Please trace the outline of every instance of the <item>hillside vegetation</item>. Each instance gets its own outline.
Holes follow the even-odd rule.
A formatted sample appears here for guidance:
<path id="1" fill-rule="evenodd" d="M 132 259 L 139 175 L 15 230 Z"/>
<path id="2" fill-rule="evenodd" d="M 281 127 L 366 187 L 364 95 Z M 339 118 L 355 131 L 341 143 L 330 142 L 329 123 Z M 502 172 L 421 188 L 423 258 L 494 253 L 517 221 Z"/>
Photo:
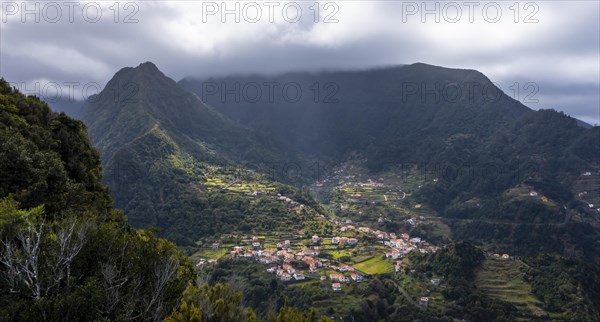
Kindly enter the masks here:
<path id="1" fill-rule="evenodd" d="M 481 243 L 493 243 L 523 255 L 535 254 L 540 251 L 581 256 L 599 261 L 600 247 L 593 241 L 599 237 L 600 214 L 575 194 L 583 173 L 590 171 L 595 179 L 600 163 L 600 127 L 586 129 L 578 125 L 575 119 L 553 110 L 533 111 L 501 91 L 486 76 L 475 70 L 453 69 L 419 63 L 408 65 L 360 71 L 342 71 L 311 73 L 291 73 L 274 76 L 234 76 L 205 79 L 184 78 L 179 84 L 195 93 L 224 115 L 262 133 L 275 137 L 325 165 L 340 165 L 350 160 L 363 159 L 367 169 L 358 176 L 376 178 L 390 171 L 401 177 L 414 168 L 426 180 L 413 190 L 411 202 L 432 208 L 451 228 L 453 238 Z M 257 101 L 221 95 L 224 90 L 249 84 L 296 84 L 305 91 L 297 101 L 277 91 L 273 97 L 264 93 Z M 368 200 L 364 197 L 367 192 L 361 191 L 361 200 L 380 202 L 383 196 L 374 195 Z M 528 197 L 531 190 L 538 194 L 537 200 Z M 317 180 L 330 179 L 330 172 Z M 337 175 L 337 180 L 352 182 Z M 515 189 L 524 189 L 518 194 L 514 194 Z M 548 202 L 539 201 L 542 195 Z"/>
<path id="2" fill-rule="evenodd" d="M 0 259 L 0 320 L 50 321 L 119 320 L 157 320 L 169 313 L 179 302 L 179 296 L 196 274 L 185 256 L 170 242 L 155 237 L 152 231 L 136 231 L 129 226 L 124 214 L 112 208 L 108 189 L 101 184 L 100 158 L 89 142 L 84 123 L 53 113 L 46 104 L 33 97 L 27 97 L 12 89 L 4 80 L 0 80 L 0 193 L 0 233 L 1 240 Z"/>
<path id="3" fill-rule="evenodd" d="M 253 309 L 245 306 L 243 295 L 228 284 L 208 285 L 199 284 L 196 280 L 197 273 L 187 257 L 171 242 L 156 237 L 153 229 L 135 230 L 128 223 L 122 212 L 113 208 L 108 188 L 101 184 L 102 175 L 99 156 L 89 143 L 85 125 L 64 115 L 53 113 L 45 103 L 34 97 L 23 95 L 0 78 L 0 205 L 0 321 L 161 321 L 260 321 Z M 313 314 L 282 305 L 270 311 L 268 321 L 329 321 Z"/>

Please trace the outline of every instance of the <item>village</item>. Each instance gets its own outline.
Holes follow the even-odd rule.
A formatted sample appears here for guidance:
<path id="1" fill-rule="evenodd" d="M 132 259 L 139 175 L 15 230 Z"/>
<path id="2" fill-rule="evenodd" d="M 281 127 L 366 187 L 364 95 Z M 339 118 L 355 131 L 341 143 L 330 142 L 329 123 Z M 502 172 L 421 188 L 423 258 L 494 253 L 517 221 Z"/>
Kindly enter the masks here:
<path id="1" fill-rule="evenodd" d="M 329 250 L 323 250 L 322 245 L 326 244 L 340 249 L 356 247 L 359 243 L 359 235 L 367 238 L 361 238 L 361 242 L 368 240 L 377 240 L 378 243 L 386 246 L 386 252 L 374 255 L 382 257 L 394 262 L 394 271 L 397 273 L 401 272 L 403 256 L 413 251 L 424 253 L 436 252 L 439 248 L 418 237 L 412 237 L 405 233 L 399 235 L 369 228 L 365 226 L 355 227 L 349 220 L 343 221 L 334 218 L 328 220 L 338 226 L 341 232 L 351 232 L 357 237 L 333 236 L 323 237 L 315 235 L 309 240 L 310 248 L 305 244 L 294 242 L 290 240 L 275 241 L 275 247 L 265 247 L 260 238 L 256 236 L 242 244 L 233 246 L 230 252 L 231 258 L 236 259 L 244 258 L 253 260 L 265 265 L 267 272 L 274 274 L 283 282 L 302 281 L 308 279 L 318 279 L 332 284 L 330 286 L 333 291 L 341 291 L 344 283 L 361 282 L 370 275 L 359 269 L 326 255 Z M 212 247 L 220 247 L 217 242 Z"/>
<path id="2" fill-rule="evenodd" d="M 242 240 L 237 244 L 229 247 L 229 256 L 234 260 L 246 259 L 255 261 L 264 265 L 267 272 L 276 275 L 279 280 L 288 283 L 295 283 L 307 280 L 320 280 L 334 291 L 341 291 L 344 284 L 360 282 L 379 272 L 387 272 L 389 266 L 391 272 L 401 273 L 403 257 L 414 250 L 423 253 L 437 252 L 438 248 L 420 237 L 411 236 L 407 233 L 398 235 L 363 225 L 354 224 L 351 219 L 343 219 L 321 215 L 319 220 L 326 220 L 335 226 L 340 234 L 335 236 L 322 236 L 314 235 L 310 238 L 301 238 L 293 236 L 280 240 L 275 236 L 254 236 Z M 391 189 L 382 183 L 368 179 L 363 182 L 356 181 L 339 185 L 334 189 L 341 190 L 355 198 L 363 198 L 369 196 L 370 189 L 386 190 Z M 350 250 L 369 246 L 378 246 L 368 256 L 373 262 L 366 260 L 362 266 L 348 261 Z M 306 206 L 278 193 L 275 197 L 297 211 Z M 381 195 L 382 202 L 402 199 L 407 195 L 400 191 L 387 191 L 387 195 Z M 244 191 L 246 195 L 256 197 L 272 192 L 257 190 Z M 408 223 L 414 226 L 420 223 L 424 218 L 407 218 Z M 215 241 L 211 247 L 215 250 L 223 249 L 223 245 Z M 369 269 L 371 265 L 385 266 L 385 270 Z M 348 256 L 331 256 L 335 253 L 348 254 Z M 384 222 L 388 218 L 380 217 L 378 223 Z M 214 265 L 216 260 L 212 259 L 207 262 Z M 359 189 L 365 189 L 369 192 L 365 193 Z M 199 265 L 206 263 L 204 258 Z M 345 179 L 354 179 L 352 175 Z"/>
<path id="3" fill-rule="evenodd" d="M 439 247 L 418 236 L 411 236 L 406 232 L 397 234 L 379 229 L 374 229 L 363 223 L 354 223 L 351 219 L 320 214 L 318 220 L 327 222 L 335 227 L 335 235 L 322 236 L 316 235 L 303 236 L 296 234 L 281 235 L 273 234 L 247 236 L 233 244 L 222 245 L 219 241 L 210 246 L 215 251 L 225 251 L 228 257 L 234 261 L 247 260 L 262 264 L 266 272 L 273 275 L 284 283 L 293 285 L 311 281 L 319 281 L 321 286 L 333 292 L 342 292 L 347 285 L 364 281 L 378 274 L 390 273 L 401 274 L 409 273 L 402 267 L 406 256 L 413 251 L 425 254 L 438 252 Z M 368 179 L 363 181 L 356 181 L 339 184 L 333 188 L 342 192 L 346 195 L 345 202 L 350 204 L 360 202 L 357 200 L 369 200 L 368 205 L 378 202 L 393 204 L 406 198 L 406 193 L 399 189 L 391 187 L 379 182 Z M 307 206 L 287 196 L 262 189 L 243 191 L 248 196 L 272 195 L 280 201 L 287 205 L 290 210 L 297 213 Z M 402 220 L 411 226 L 418 226 L 427 221 L 426 217 L 420 215 L 423 204 L 416 204 L 411 207 L 416 211 L 413 216 Z M 429 307 L 430 297 L 421 295 L 414 301 L 415 305 L 425 308 Z M 489 252 L 486 256 L 506 260 L 512 257 L 508 254 Z M 432 278 L 426 282 L 433 286 L 440 286 L 441 278 Z M 382 224 L 391 220 L 380 214 L 376 222 Z M 206 264 L 206 259 L 200 259 L 198 266 Z M 216 264 L 216 259 L 209 259 L 208 264 Z M 345 179 L 354 179 L 352 175 Z"/>

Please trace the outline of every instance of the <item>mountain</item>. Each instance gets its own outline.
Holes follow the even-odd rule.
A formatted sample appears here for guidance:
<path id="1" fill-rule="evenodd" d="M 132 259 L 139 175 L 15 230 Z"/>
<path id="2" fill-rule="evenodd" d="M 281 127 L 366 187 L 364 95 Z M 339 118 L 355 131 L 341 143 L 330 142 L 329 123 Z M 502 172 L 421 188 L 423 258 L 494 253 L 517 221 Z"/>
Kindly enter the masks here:
<path id="1" fill-rule="evenodd" d="M 63 112 L 71 118 L 80 120 L 83 116 L 83 108 L 86 102 L 67 97 L 61 97 L 57 100 L 47 102 L 50 108 L 54 111 L 58 113 Z"/>
<path id="2" fill-rule="evenodd" d="M 165 235 L 183 245 L 192 245 L 226 232 L 282 228 L 302 230 L 306 223 L 294 219 L 295 207 L 283 206 L 278 198 L 287 196 L 310 209 L 307 220 L 322 210 L 300 186 L 328 176 L 327 170 L 315 176 L 314 165 L 334 166 L 350 160 L 365 159 L 369 175 L 402 169 L 424 173 L 431 177 L 411 194 L 411 202 L 427 204 L 433 211 L 429 216 L 442 218 L 451 229 L 453 238 L 510 247 L 516 254 L 530 254 L 542 251 L 583 255 L 598 259 L 598 246 L 591 241 L 599 235 L 599 217 L 591 201 L 581 197 L 584 192 L 596 193 L 595 183 L 586 183 L 583 173 L 597 173 L 600 163 L 599 128 L 584 129 L 572 118 L 552 110 L 533 111 L 506 95 L 481 73 L 473 70 L 451 69 L 421 63 L 363 71 L 308 73 L 292 73 L 276 76 L 235 76 L 202 80 L 184 79 L 177 84 L 148 62 L 133 68 L 125 68 L 116 73 L 102 92 L 88 103 L 84 120 L 88 124 L 92 141 L 100 150 L 107 177 L 104 181 L 112 188 L 117 207 L 126 211 L 135 227 L 159 226 Z M 287 175 L 276 176 L 277 168 L 297 169 L 294 183 Z M 549 201 L 525 197 L 534 190 Z M 280 182 L 293 183 L 295 187 Z"/>
<path id="3" fill-rule="evenodd" d="M 167 77 L 152 63 L 146 62 L 135 68 L 125 68 L 116 73 L 101 93 L 91 98 L 85 109 L 84 121 L 90 124 L 90 134 L 98 148 L 102 151 L 106 164 L 110 164 L 116 153 L 132 142 L 165 133 L 174 143 L 184 145 L 205 160 L 224 161 L 228 158 L 239 160 L 271 160 L 272 153 L 265 144 L 257 147 L 255 142 L 263 138 L 255 137 L 254 133 L 235 124 L 205 105 L 194 95 L 180 88 L 174 81 Z"/>
<path id="4" fill-rule="evenodd" d="M 598 320 L 600 225 L 600 128 L 581 128 L 575 119 L 553 110 L 533 111 L 499 91 L 481 72 L 418 64 L 350 72 L 294 73 L 276 76 L 241 76 L 174 82 L 149 62 L 119 71 L 101 93 L 86 104 L 84 120 L 89 126 L 91 142 L 98 148 L 116 206 L 125 210 L 134 227 L 155 226 L 189 255 L 210 285 L 187 288 L 169 320 L 255 320 L 255 314 L 268 320 L 287 320 L 285 314 L 300 315 L 313 322 L 317 314 L 357 320 Z M 22 233 L 29 226 L 18 218 L 36 217 L 37 226 L 51 219 L 44 267 L 52 268 L 64 231 L 73 213 L 90 220 L 94 238 L 77 264 L 78 276 L 92 276 L 78 280 L 75 289 L 67 277 L 58 292 L 49 286 L 50 303 L 11 295 L 10 273 L 5 275 L 2 317 L 24 311 L 32 303 L 63 312 L 74 298 L 90 300 L 86 310 L 73 309 L 66 320 L 129 319 L 160 319 L 175 306 L 186 281 L 190 281 L 189 262 L 168 243 L 152 235 L 153 229 L 134 231 L 119 212 L 111 208 L 107 190 L 100 184 L 99 156 L 89 148 L 83 124 L 39 107 L 40 103 L 16 103 L 2 96 L 3 150 L 1 193 L 9 199 L 1 204 L 3 235 L 28 243 L 11 229 L 16 225 Z M 285 263 L 310 278 L 285 282 L 267 271 L 259 252 L 284 247 L 284 241 L 291 243 L 275 262 Z M 342 285 L 339 291 L 319 277 L 336 267 L 341 272 L 351 268 L 366 279 Z M 146 278 L 174 271 L 180 265 L 158 307 L 151 305 L 159 283 L 153 288 Z M 116 268 L 123 245 L 133 245 L 123 268 Z M 332 236 L 353 237 L 354 245 L 334 245 Z M 124 281 L 126 287 L 111 297 L 109 291 Z M 45 269 L 44 281 L 53 281 L 54 270 Z M 315 259 L 327 264 L 322 269 L 308 265 Z M 314 177 L 313 164 L 327 166 Z M 404 252 L 395 259 L 387 247 Z M 228 256 L 234 246 L 247 247 Z M 21 319 L 41 319 L 33 313 Z M 21 292 L 32 290 L 21 282 Z M 15 127 L 21 137 L 12 137 Z M 37 216 L 47 208 L 47 217 Z M 233 281 L 234 287 L 221 285 Z"/>
<path id="5" fill-rule="evenodd" d="M 309 198 L 290 187 L 274 182 L 272 178 L 258 171 L 264 164 L 281 164 L 285 161 L 301 159 L 286 153 L 286 148 L 269 136 L 260 134 L 229 119 L 205 104 L 195 95 L 181 88 L 177 83 L 160 72 L 154 64 L 147 62 L 135 68 L 124 68 L 117 72 L 101 93 L 91 98 L 85 108 L 84 121 L 88 124 L 91 140 L 101 153 L 106 176 L 105 182 L 112 188 L 116 206 L 125 210 L 131 223 L 137 227 L 157 226 L 163 229 L 162 233 L 181 244 L 193 245 L 198 238 L 235 230 L 240 227 L 245 229 L 271 223 L 258 219 L 254 225 L 249 216 L 256 218 L 259 209 L 269 206 L 272 218 L 292 215 L 280 202 L 276 202 L 277 194 L 298 194 L 296 198 L 310 203 Z M 254 192 L 255 196 L 243 195 Z"/>
<path id="6" fill-rule="evenodd" d="M 593 127 L 592 125 L 578 119 L 576 119 L 576 121 L 578 125 L 579 126 L 584 128 L 589 129 Z"/>
<path id="7" fill-rule="evenodd" d="M 372 176 L 395 169 L 416 169 L 429 178 L 414 195 L 415 203 L 426 203 L 436 212 L 431 216 L 442 216 L 452 229 L 454 238 L 488 243 L 494 242 L 524 255 L 542 250 L 563 253 L 577 252 L 598 259 L 599 249 L 592 240 L 598 236 L 599 214 L 580 198 L 580 193 L 600 193 L 597 188 L 582 188 L 582 173 L 590 172 L 595 179 L 600 163 L 600 128 L 581 128 L 575 119 L 553 110 L 533 111 L 505 94 L 479 71 L 447 68 L 418 63 L 410 65 L 369 70 L 310 73 L 292 73 L 276 76 L 234 76 L 201 80 L 189 78 L 181 80 L 179 84 L 195 93 L 216 110 L 246 126 L 276 137 L 315 159 L 331 164 L 341 163 L 350 159 L 364 158 Z M 533 190 L 549 199 L 548 204 L 523 197 Z M 231 93 L 235 88 L 240 93 L 237 97 Z M 297 88 L 303 93 L 296 98 Z"/>
<path id="8" fill-rule="evenodd" d="M 242 294 L 231 284 L 197 285 L 197 273 L 190 261 L 173 243 L 156 237 L 153 230 L 135 230 L 128 223 L 123 213 L 111 207 L 109 191 L 100 181 L 102 177 L 99 155 L 89 142 L 85 125 L 81 122 L 51 111 L 47 104 L 36 97 L 23 95 L 0 78 L 0 320 L 9 321 L 258 321 L 256 314 L 251 308 L 245 306 Z M 285 306 L 269 313 L 282 321 L 305 321 L 309 313 Z M 319 321 L 332 321 L 323 316 Z"/>
<path id="9" fill-rule="evenodd" d="M 331 157 L 339 161 L 354 151 L 367 152 L 384 163 L 390 158 L 420 155 L 436 154 L 444 138 L 462 133 L 479 136 L 531 110 L 501 92 L 482 74 L 476 71 L 444 68 L 419 63 L 411 65 L 353 72 L 292 73 L 274 77 L 251 76 L 218 78 L 203 80 L 183 79 L 179 84 L 195 93 L 224 114 L 241 123 L 285 139 L 304 152 L 314 155 Z M 428 145 L 398 146 L 401 142 L 423 141 L 425 139 L 433 141 L 434 147 Z M 392 148 L 405 150 L 405 154 L 398 156 L 385 152 L 393 142 Z M 240 86 L 241 99 L 236 99 L 226 91 Z M 247 98 L 254 98 L 253 83 L 263 90 L 257 101 Z M 297 87 L 302 93 L 297 100 L 294 96 Z M 269 87 L 274 87 L 274 96 L 269 93 Z"/>

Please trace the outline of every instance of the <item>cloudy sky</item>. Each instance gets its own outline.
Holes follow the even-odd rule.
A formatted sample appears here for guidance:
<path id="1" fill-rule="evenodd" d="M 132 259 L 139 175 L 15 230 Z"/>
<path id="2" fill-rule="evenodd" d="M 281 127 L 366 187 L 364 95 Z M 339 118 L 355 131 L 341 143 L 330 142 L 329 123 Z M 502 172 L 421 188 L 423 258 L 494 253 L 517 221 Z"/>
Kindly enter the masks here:
<path id="1" fill-rule="evenodd" d="M 104 85 L 118 69 L 151 60 L 166 74 L 176 80 L 188 76 L 203 77 L 245 73 L 278 73 L 295 70 L 354 69 L 419 62 L 450 67 L 476 69 L 484 73 L 510 95 L 534 109 L 554 108 L 592 124 L 600 124 L 600 6 L 598 1 L 488 1 L 428 1 L 363 1 L 355 0 L 333 1 L 226 1 L 126 1 L 50 2 L 1 1 L 0 12 L 0 76 L 28 92 L 46 89 L 47 96 L 52 96 L 58 85 L 65 96 L 69 90 L 95 92 L 88 84 Z"/>

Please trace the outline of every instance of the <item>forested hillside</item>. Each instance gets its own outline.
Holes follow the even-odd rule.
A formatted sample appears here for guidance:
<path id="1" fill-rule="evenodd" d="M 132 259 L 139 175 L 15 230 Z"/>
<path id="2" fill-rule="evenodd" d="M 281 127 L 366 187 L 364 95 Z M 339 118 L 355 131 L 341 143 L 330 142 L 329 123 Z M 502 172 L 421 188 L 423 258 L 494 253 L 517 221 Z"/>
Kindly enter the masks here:
<path id="1" fill-rule="evenodd" d="M 101 184 L 102 174 L 99 155 L 89 142 L 85 125 L 64 115 L 52 112 L 46 104 L 35 97 L 23 95 L 0 78 L 0 206 L 0 321 L 162 321 L 260 321 L 253 309 L 246 306 L 246 299 L 229 284 L 208 285 L 196 280 L 197 274 L 189 259 L 170 242 L 156 237 L 154 229 L 144 230 L 133 230 L 122 212 L 113 208 L 108 188 Z M 329 321 L 309 313 L 285 306 L 269 312 L 268 321 Z"/>
<path id="2" fill-rule="evenodd" d="M 416 170 L 425 181 L 413 195 L 415 203 L 428 205 L 451 226 L 453 238 L 487 243 L 493 242 L 524 255 L 544 251 L 582 255 L 599 261 L 600 248 L 594 240 L 598 238 L 600 212 L 576 195 L 580 193 L 599 193 L 576 188 L 586 172 L 597 175 L 600 164 L 600 127 L 582 128 L 573 118 L 553 110 L 533 111 L 509 96 L 478 71 L 446 68 L 418 63 L 410 65 L 369 70 L 310 73 L 292 73 L 276 76 L 235 76 L 197 80 L 188 77 L 178 83 L 196 93 L 217 110 L 246 126 L 278 138 L 324 164 L 338 164 L 355 159 L 365 159 L 368 173 L 372 178 L 391 171 L 400 176 Z M 285 86 L 301 88 L 303 94 L 297 99 L 284 91 Z M 525 198 L 532 191 L 547 199 L 548 203 Z M 245 89 L 259 86 L 263 93 L 254 101 L 254 92 Z M 266 90 L 275 86 L 274 94 Z"/>
<path id="3" fill-rule="evenodd" d="M 34 97 L 26 97 L 0 80 L 0 207 L 0 233 L 1 239 L 0 262 L 0 320 L 52 321 L 117 320 L 157 320 L 170 313 L 179 302 L 180 295 L 196 274 L 189 261 L 172 243 L 155 237 L 152 231 L 137 231 L 131 228 L 122 212 L 113 209 L 109 190 L 100 182 L 102 177 L 99 155 L 90 144 L 83 123 L 51 111 L 46 104 Z"/>
<path id="4" fill-rule="evenodd" d="M 283 194 L 308 206 L 317 207 L 312 198 L 298 189 L 278 183 L 275 178 L 264 171 L 267 167 L 282 166 L 288 160 L 301 160 L 301 157 L 286 153 L 276 138 L 259 134 L 230 120 L 204 104 L 193 94 L 183 89 L 157 69 L 154 64 L 147 62 L 135 68 L 123 68 L 113 77 L 102 92 L 87 103 L 84 120 L 89 126 L 92 141 L 101 153 L 106 176 L 105 181 L 112 189 L 117 207 L 125 210 L 131 223 L 136 227 L 156 226 L 161 228 L 161 234 L 182 245 L 192 245 L 202 237 L 218 237 L 220 233 L 247 232 L 254 228 L 271 229 L 277 227 L 300 229 L 302 222 L 294 221 L 295 213 L 276 199 Z M 269 220 L 257 219 L 266 214 Z M 254 196 L 245 195 L 254 192 Z"/>

